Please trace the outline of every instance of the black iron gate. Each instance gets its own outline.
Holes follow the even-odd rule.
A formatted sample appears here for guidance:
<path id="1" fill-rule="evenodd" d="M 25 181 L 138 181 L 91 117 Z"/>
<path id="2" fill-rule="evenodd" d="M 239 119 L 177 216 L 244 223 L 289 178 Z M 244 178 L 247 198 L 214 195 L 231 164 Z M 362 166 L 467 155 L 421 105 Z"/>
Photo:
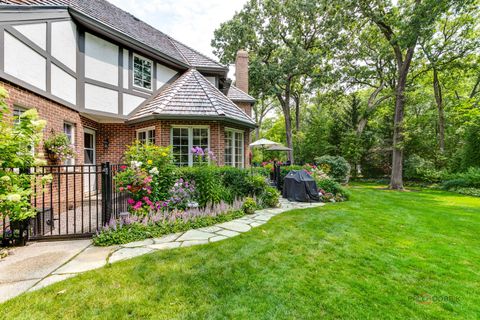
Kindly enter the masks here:
<path id="1" fill-rule="evenodd" d="M 32 198 L 32 203 L 37 212 L 36 218 L 31 219 L 28 229 L 29 238 L 34 240 L 41 239 L 51 239 L 85 237 L 92 236 L 113 218 L 117 217 L 122 212 L 127 210 L 127 198 L 125 193 L 119 192 L 115 186 L 114 175 L 121 169 L 121 165 L 115 165 L 107 162 L 99 165 L 57 165 L 36 167 L 30 170 L 34 194 Z M 4 239 L 11 232 L 11 225 L 8 217 L 4 216 L 0 230 Z M 50 181 L 42 186 L 41 179 Z"/>

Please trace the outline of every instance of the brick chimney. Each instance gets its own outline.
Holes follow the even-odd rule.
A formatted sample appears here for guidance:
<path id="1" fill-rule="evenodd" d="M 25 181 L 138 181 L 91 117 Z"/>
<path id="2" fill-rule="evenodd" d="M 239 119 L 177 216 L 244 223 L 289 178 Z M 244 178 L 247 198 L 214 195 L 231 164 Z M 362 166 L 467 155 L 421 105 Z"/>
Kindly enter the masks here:
<path id="1" fill-rule="evenodd" d="M 249 65 L 248 56 L 248 52 L 242 49 L 240 49 L 237 53 L 236 57 L 235 66 L 235 79 L 236 77 L 235 86 L 238 88 L 248 94 L 249 81 L 248 80 L 249 77 L 248 72 L 248 63 Z"/>

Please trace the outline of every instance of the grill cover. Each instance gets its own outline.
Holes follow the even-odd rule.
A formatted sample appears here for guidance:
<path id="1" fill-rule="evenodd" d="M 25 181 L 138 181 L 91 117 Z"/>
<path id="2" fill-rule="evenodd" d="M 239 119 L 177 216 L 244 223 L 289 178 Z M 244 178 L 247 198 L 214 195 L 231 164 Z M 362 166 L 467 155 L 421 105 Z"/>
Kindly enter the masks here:
<path id="1" fill-rule="evenodd" d="M 293 170 L 288 173 L 284 180 L 283 191 L 283 197 L 288 199 L 289 201 L 308 202 L 315 201 L 319 201 L 318 189 L 315 181 L 308 173 L 303 170 Z"/>

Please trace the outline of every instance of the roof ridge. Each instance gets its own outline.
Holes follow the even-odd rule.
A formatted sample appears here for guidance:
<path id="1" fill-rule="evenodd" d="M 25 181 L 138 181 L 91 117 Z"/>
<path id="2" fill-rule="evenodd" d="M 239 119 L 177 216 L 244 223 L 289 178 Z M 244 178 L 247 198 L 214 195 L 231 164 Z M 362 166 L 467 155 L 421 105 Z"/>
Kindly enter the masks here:
<path id="1" fill-rule="evenodd" d="M 230 103 L 232 105 L 240 111 L 246 116 L 253 121 L 254 121 L 252 117 L 247 114 L 246 112 L 237 105 L 229 98 L 224 94 L 214 85 L 209 81 L 206 79 L 205 79 L 208 83 L 211 86 L 216 90 L 214 91 L 222 95 L 227 98 L 227 99 Z"/>
<path id="2" fill-rule="evenodd" d="M 188 65 L 191 65 L 189 61 L 185 55 L 183 53 L 178 47 L 173 38 L 168 35 L 166 35 L 168 40 L 169 40 L 169 41 L 175 48 L 183 58 Z"/>
<path id="3" fill-rule="evenodd" d="M 214 59 L 197 50 L 182 42 L 175 39 L 174 39 L 168 35 L 167 36 L 171 42 L 177 42 L 173 44 L 177 47 L 176 43 L 177 43 L 184 46 L 190 50 L 203 57 L 215 63 L 220 66 L 225 67 L 227 67 Z M 183 54 L 182 52 L 182 56 L 184 56 Z M 188 63 L 188 60 L 187 61 Z"/>
<path id="4" fill-rule="evenodd" d="M 211 102 L 212 106 L 214 106 L 215 109 L 219 115 L 225 115 L 225 111 L 220 106 L 221 112 L 221 113 L 217 110 L 219 109 L 217 106 L 218 104 L 212 100 L 210 96 L 205 89 L 202 82 L 206 81 L 210 84 L 211 84 L 206 78 L 202 79 L 203 77 L 202 75 L 201 78 L 197 78 L 197 73 L 201 75 L 198 71 L 194 69 L 197 72 L 194 72 L 195 79 L 196 77 L 197 79 L 199 84 L 205 94 L 210 102 Z"/>
<path id="5" fill-rule="evenodd" d="M 190 69 L 186 72 L 171 84 L 170 88 L 163 92 L 160 92 L 159 95 L 156 96 L 154 100 L 158 97 L 162 95 L 162 93 L 164 93 L 165 99 L 166 100 L 160 104 L 162 105 L 158 107 L 152 112 L 155 113 L 160 113 L 168 104 L 174 97 L 177 92 L 182 88 L 187 77 L 189 73 L 192 69 Z"/>

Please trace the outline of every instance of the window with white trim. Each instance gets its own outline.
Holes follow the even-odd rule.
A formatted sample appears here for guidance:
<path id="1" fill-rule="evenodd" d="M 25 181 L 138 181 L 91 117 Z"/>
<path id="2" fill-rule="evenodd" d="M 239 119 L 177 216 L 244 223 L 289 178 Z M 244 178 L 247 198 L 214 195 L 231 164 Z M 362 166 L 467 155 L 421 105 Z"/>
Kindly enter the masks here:
<path id="1" fill-rule="evenodd" d="M 209 144 L 210 136 L 209 127 L 172 127 L 171 132 L 171 142 L 174 159 L 175 164 L 179 166 L 192 166 L 199 160 L 193 155 L 192 148 L 195 147 L 199 147 L 204 150 L 209 148 Z"/>
<path id="2" fill-rule="evenodd" d="M 63 130 L 65 135 L 66 135 L 71 145 L 75 145 L 75 128 L 74 124 L 66 122 L 64 122 Z M 74 165 L 75 163 L 74 159 L 73 157 L 66 160 L 65 160 L 64 164 L 67 165 Z"/>
<path id="3" fill-rule="evenodd" d="M 152 81 L 153 65 L 153 61 L 134 54 L 133 57 L 133 85 L 136 87 L 143 88 L 148 90 L 152 90 Z"/>
<path id="4" fill-rule="evenodd" d="M 18 125 L 20 122 L 20 116 L 27 110 L 25 109 L 20 107 L 14 106 L 13 111 L 13 121 L 14 125 Z"/>
<path id="5" fill-rule="evenodd" d="M 151 128 L 145 128 L 137 130 L 137 140 L 145 144 L 155 144 L 155 128 L 153 127 L 149 127 Z"/>
<path id="6" fill-rule="evenodd" d="M 21 107 L 15 106 L 14 105 L 13 112 L 13 125 L 16 126 L 21 123 L 21 118 L 20 118 L 25 111 L 27 111 L 27 109 Z M 35 151 L 34 146 L 35 144 L 32 138 L 32 142 L 30 146 L 29 147 L 29 152 L 32 154 L 30 155 L 35 155 Z"/>
<path id="7" fill-rule="evenodd" d="M 225 165 L 234 167 L 243 168 L 244 166 L 244 132 L 240 130 L 230 129 L 225 129 L 225 144 L 224 159 Z"/>

